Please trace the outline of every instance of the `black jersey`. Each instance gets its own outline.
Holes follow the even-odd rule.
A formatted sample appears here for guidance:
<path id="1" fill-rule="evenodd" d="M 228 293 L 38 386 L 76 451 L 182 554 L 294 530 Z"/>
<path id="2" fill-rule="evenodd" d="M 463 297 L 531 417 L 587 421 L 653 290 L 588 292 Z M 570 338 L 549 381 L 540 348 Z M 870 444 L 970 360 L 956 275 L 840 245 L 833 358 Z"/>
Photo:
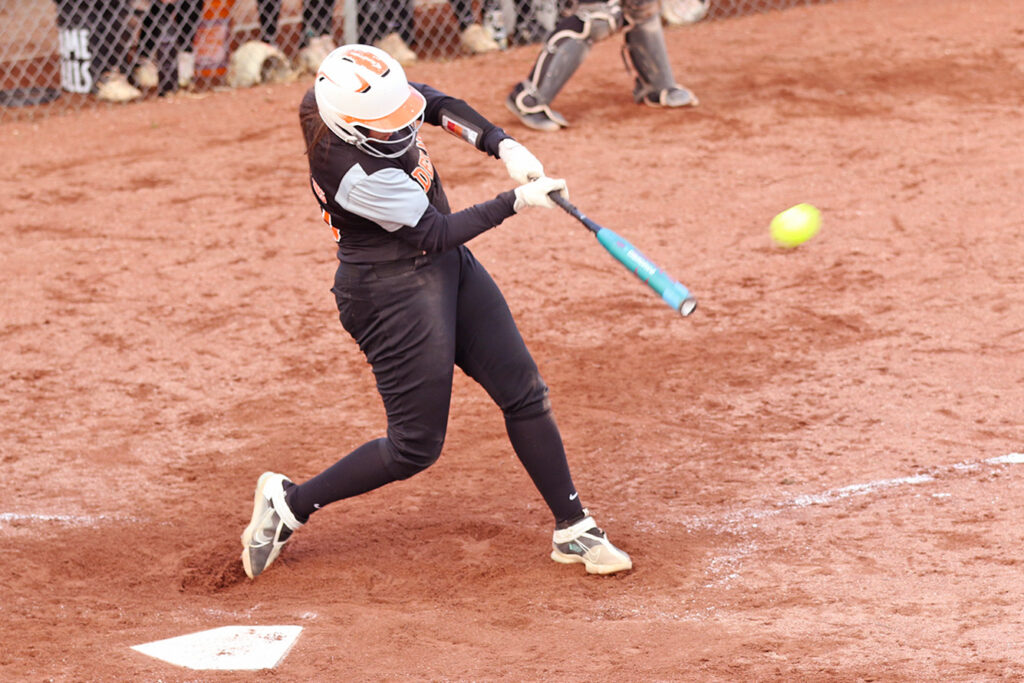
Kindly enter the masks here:
<path id="1" fill-rule="evenodd" d="M 321 123 L 318 112 L 313 88 L 305 94 L 300 107 L 300 119 L 307 145 L 312 189 L 339 246 L 338 257 L 343 262 L 364 263 L 396 260 L 450 249 L 499 224 L 513 213 L 514 193 L 510 191 L 500 193 L 497 197 L 452 214 L 440 178 L 419 135 L 415 144 L 398 158 L 378 158 L 342 141 Z M 494 157 L 498 157 L 498 143 L 509 136 L 462 101 L 423 84 L 410 83 L 426 100 L 423 122 L 441 127 Z"/>

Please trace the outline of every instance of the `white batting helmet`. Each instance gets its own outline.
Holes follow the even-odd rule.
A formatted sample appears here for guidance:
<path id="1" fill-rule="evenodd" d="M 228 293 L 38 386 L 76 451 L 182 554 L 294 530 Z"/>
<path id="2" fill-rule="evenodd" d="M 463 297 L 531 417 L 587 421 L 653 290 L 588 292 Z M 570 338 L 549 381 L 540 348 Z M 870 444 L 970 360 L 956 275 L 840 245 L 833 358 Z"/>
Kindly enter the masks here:
<path id="1" fill-rule="evenodd" d="M 425 98 L 408 84 L 403 67 L 390 54 L 371 46 L 354 44 L 340 47 L 332 51 L 321 63 L 315 79 L 314 90 L 320 116 L 324 122 L 339 138 L 374 156 L 392 158 L 399 156 L 414 144 L 423 116 L 425 105 Z M 394 134 L 387 140 L 371 139 L 366 135 L 367 130 Z"/>

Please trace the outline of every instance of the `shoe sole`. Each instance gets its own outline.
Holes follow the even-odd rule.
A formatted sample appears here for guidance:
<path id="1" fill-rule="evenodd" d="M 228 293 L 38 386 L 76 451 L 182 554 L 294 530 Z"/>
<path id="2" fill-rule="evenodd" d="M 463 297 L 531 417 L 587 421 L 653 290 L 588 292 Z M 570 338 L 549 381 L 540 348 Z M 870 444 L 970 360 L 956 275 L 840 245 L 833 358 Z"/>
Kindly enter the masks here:
<path id="1" fill-rule="evenodd" d="M 568 555 L 560 553 L 556 550 L 552 550 L 551 559 L 562 564 L 567 564 L 584 563 L 587 573 L 591 574 L 606 575 L 627 570 L 632 569 L 632 562 L 609 565 L 597 565 L 591 562 L 578 555 Z"/>
<path id="2" fill-rule="evenodd" d="M 561 129 L 561 126 L 555 121 L 548 119 L 551 125 L 552 126 L 539 126 L 525 119 L 520 111 L 516 108 L 515 104 L 506 98 L 505 103 L 506 108 L 518 118 L 522 124 L 529 128 L 540 131 L 549 132 L 553 132 Z"/>
<path id="3" fill-rule="evenodd" d="M 252 568 L 248 550 L 250 544 L 259 524 L 261 515 L 259 514 L 264 500 L 263 491 L 269 480 L 276 473 L 268 471 L 261 474 L 258 480 L 254 495 L 253 511 L 250 522 L 241 535 L 241 542 L 243 546 L 241 557 L 244 569 L 247 576 L 251 579 L 255 578 Z"/>
<path id="4" fill-rule="evenodd" d="M 691 93 L 689 101 L 683 104 L 677 105 L 664 105 L 660 103 L 647 100 L 647 98 L 643 98 L 643 103 L 647 106 L 654 108 L 687 108 L 699 106 L 699 101 L 697 97 Z"/>

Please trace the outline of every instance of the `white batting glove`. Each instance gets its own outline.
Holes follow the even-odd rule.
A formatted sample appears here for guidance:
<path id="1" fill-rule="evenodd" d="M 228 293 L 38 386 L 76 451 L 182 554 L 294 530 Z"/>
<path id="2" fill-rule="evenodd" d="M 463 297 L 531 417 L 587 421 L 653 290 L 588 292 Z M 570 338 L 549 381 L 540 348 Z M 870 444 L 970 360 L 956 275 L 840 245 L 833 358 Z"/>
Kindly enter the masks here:
<path id="1" fill-rule="evenodd" d="M 515 196 L 514 209 L 518 214 L 524 207 L 535 206 L 555 209 L 556 205 L 549 196 L 551 192 L 558 191 L 564 199 L 568 199 L 568 190 L 565 180 L 546 177 L 541 177 L 536 180 L 520 186 L 514 189 Z"/>
<path id="2" fill-rule="evenodd" d="M 510 176 L 515 182 L 523 184 L 544 176 L 544 168 L 540 161 L 522 144 L 510 138 L 505 138 L 498 144 L 499 158 L 503 161 Z"/>

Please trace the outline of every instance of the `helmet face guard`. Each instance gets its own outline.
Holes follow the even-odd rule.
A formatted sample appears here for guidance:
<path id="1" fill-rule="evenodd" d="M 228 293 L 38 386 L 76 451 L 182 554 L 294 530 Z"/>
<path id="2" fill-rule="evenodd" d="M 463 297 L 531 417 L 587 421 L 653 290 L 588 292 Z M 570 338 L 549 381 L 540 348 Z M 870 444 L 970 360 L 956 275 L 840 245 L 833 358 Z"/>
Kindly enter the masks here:
<path id="1" fill-rule="evenodd" d="M 387 140 L 374 137 L 366 132 L 375 130 L 358 124 L 353 126 L 354 134 L 358 138 L 352 144 L 372 156 L 387 158 L 395 158 L 405 153 L 416 141 L 419 129 L 422 123 L 423 117 L 422 111 L 415 121 L 397 131 L 391 132 Z"/>
<path id="2" fill-rule="evenodd" d="M 321 64 L 315 79 L 314 89 L 320 117 L 340 139 L 375 157 L 393 158 L 403 155 L 416 141 L 418 130 L 423 120 L 425 101 L 422 95 L 408 84 L 403 68 L 393 57 L 378 48 L 364 45 L 347 45 L 338 48 L 329 54 Z M 369 131 L 392 134 L 386 139 L 373 138 Z"/>

